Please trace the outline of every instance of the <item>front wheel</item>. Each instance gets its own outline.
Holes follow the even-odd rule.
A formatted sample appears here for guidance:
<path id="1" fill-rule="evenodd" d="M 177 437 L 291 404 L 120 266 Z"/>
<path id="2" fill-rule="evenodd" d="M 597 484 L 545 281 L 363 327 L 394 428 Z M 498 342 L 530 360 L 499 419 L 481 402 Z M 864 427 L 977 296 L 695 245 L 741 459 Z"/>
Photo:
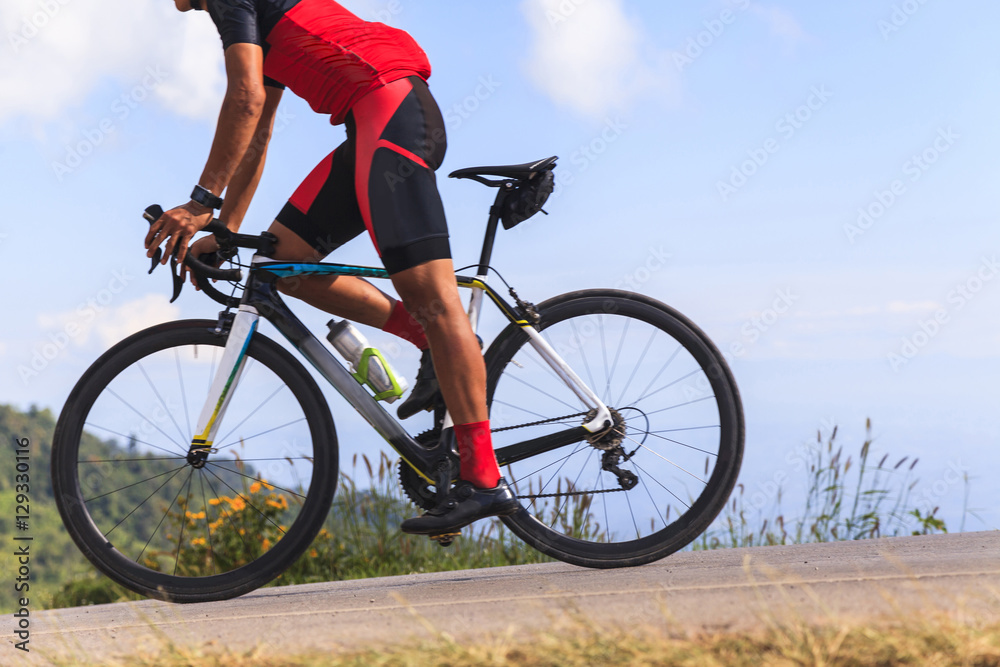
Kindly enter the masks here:
<path id="1" fill-rule="evenodd" d="M 251 340 L 241 378 L 234 390 L 207 462 L 187 456 L 196 423 L 223 352 L 227 335 L 217 332 L 214 320 L 167 323 L 138 333 L 116 345 L 93 364 L 75 386 L 59 418 L 53 440 L 52 473 L 55 498 L 65 526 L 81 551 L 99 570 L 118 583 L 143 595 L 174 602 L 201 602 L 235 597 L 267 583 L 295 561 L 312 542 L 328 512 L 337 480 L 337 446 L 332 416 L 313 378 L 286 350 L 257 332 Z"/>
<path id="2" fill-rule="evenodd" d="M 644 564 L 659 559 L 687 546 L 708 527 L 722 509 L 735 484 L 743 454 L 744 424 L 739 392 L 725 360 L 706 335 L 680 313 L 649 297 L 616 290 L 589 290 L 560 295 L 539 305 L 541 335 L 612 411 L 614 423 L 605 435 L 505 463 L 504 447 L 582 425 L 589 410 L 535 350 L 526 333 L 514 324 L 505 329 L 487 351 L 487 392 L 494 443 L 502 471 L 522 502 L 522 511 L 503 519 L 516 535 L 541 552 L 576 565 L 605 568 Z"/>

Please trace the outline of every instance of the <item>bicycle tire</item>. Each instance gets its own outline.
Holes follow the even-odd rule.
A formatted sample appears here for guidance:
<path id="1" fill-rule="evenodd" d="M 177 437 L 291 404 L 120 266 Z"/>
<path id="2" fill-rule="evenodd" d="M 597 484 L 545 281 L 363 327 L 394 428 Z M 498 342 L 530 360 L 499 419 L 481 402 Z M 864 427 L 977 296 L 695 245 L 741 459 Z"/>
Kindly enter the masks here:
<path id="1" fill-rule="evenodd" d="M 108 350 L 84 374 L 73 389 L 59 417 L 53 437 L 52 478 L 56 502 L 65 527 L 78 547 L 97 569 L 129 590 L 160 600 L 188 603 L 227 599 L 247 593 L 275 579 L 309 547 L 329 512 L 337 481 L 337 441 L 332 415 L 314 379 L 290 353 L 258 332 L 247 347 L 247 362 L 223 423 L 234 435 L 216 441 L 217 450 L 202 469 L 183 458 L 191 439 L 181 424 L 196 415 L 207 391 L 187 392 L 184 381 L 211 379 L 227 335 L 216 332 L 216 321 L 188 320 L 159 325 L 134 334 Z M 255 436 L 249 434 L 263 422 L 278 418 L 294 420 Z M 298 487 L 284 479 L 288 471 L 312 467 L 300 476 Z M 144 477 L 165 469 L 164 473 L 117 489 L 130 475 Z M 185 477 L 168 507 L 164 508 L 176 478 Z M 126 448 L 117 441 L 99 439 L 108 432 L 129 440 Z M 172 545 L 176 540 L 176 555 L 170 572 L 170 551 L 160 545 Z M 175 362 L 178 381 L 164 382 Z M 157 398 L 145 399 L 143 378 Z M 266 397 L 256 389 L 278 387 Z M 139 503 L 139 499 L 158 483 L 160 487 Z M 268 453 L 266 457 L 246 456 L 259 450 Z M 155 531 L 149 528 L 162 510 Z M 108 529 L 134 503 L 135 507 Z M 161 410 L 143 408 L 159 403 Z M 142 551 L 135 552 L 149 533 Z"/>
<path id="2" fill-rule="evenodd" d="M 599 450 L 586 441 L 532 457 L 501 469 L 522 500 L 522 509 L 502 521 L 531 547 L 557 559 L 585 567 L 606 568 L 640 565 L 658 560 L 690 544 L 711 524 L 726 503 L 738 477 L 744 447 L 744 421 L 738 389 L 725 359 L 704 333 L 683 315 L 653 298 L 617 290 L 586 290 L 559 295 L 538 305 L 541 334 L 610 407 L 619 410 L 622 455 L 634 449 L 631 458 L 619 461 L 618 470 L 630 472 L 639 480 L 627 491 L 617 475 L 590 461 Z M 505 445 L 584 423 L 580 416 L 539 425 L 538 421 L 586 411 L 585 407 L 540 359 L 519 326 L 508 324 L 486 352 L 487 394 L 497 452 Z M 618 401 L 613 401 L 618 361 L 627 359 L 635 365 Z M 636 378 L 644 374 L 653 378 L 635 401 L 625 400 Z M 693 461 L 705 455 L 705 479 L 675 461 Z M 573 458 L 577 462 L 586 457 L 575 480 L 559 475 Z M 704 485 L 684 501 L 680 493 L 692 477 Z M 652 345 L 663 334 L 674 341 L 675 346 Z M 648 343 L 644 332 L 638 339 L 628 337 L 638 329 L 649 330 Z M 663 375 L 668 382 L 658 390 L 650 391 Z M 617 332 L 621 339 L 609 348 L 606 341 Z M 647 399 L 660 401 L 650 408 L 639 407 Z M 654 466 L 673 481 L 653 476 Z M 701 424 L 715 412 L 717 423 Z M 585 471 L 597 478 L 587 486 Z M 647 515 L 637 516 L 637 507 L 646 507 Z M 653 427 L 654 418 L 670 428 Z M 667 499 L 659 505 L 653 491 Z M 639 524 L 651 520 L 648 533 Z M 593 357 L 599 338 L 601 354 Z M 650 376 L 648 369 L 662 368 Z M 620 523 L 612 533 L 610 523 Z"/>

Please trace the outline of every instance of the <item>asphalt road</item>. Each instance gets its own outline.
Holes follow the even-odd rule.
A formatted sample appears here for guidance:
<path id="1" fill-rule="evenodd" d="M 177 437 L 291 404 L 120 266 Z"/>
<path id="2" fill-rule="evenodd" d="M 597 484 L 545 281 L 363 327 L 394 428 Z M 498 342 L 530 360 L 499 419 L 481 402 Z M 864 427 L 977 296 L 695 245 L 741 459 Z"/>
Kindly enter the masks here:
<path id="1" fill-rule="evenodd" d="M 679 553 L 652 565 L 618 570 L 592 570 L 556 563 L 262 589 L 230 601 L 190 605 L 146 601 L 33 613 L 30 657 L 3 645 L 0 664 L 46 664 L 46 656 L 88 656 L 97 664 L 110 655 L 133 654 L 138 650 L 154 651 L 168 640 L 179 646 L 248 650 L 257 645 L 262 652 L 282 654 L 312 649 L 339 650 L 434 638 L 439 632 L 460 639 L 509 634 L 516 642 L 533 634 L 587 626 L 668 633 L 721 632 L 762 628 L 775 621 L 840 622 L 863 623 L 941 611 L 962 619 L 1000 621 L 1000 531 L 989 532 L 792 546 Z"/>

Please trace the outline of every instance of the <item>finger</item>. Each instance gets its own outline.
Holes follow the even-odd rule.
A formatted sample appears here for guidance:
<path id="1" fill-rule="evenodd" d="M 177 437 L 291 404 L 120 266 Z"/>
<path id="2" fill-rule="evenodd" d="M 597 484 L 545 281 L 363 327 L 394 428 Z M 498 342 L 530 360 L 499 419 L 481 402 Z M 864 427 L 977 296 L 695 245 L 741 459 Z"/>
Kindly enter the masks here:
<path id="1" fill-rule="evenodd" d="M 200 287 L 197 282 L 195 273 L 189 266 L 184 265 L 184 270 L 186 271 L 188 279 L 196 291 L 200 291 Z"/>
<path id="2" fill-rule="evenodd" d="M 178 251 L 177 254 L 177 261 L 182 264 L 187 254 L 188 247 L 188 243 L 191 237 L 191 235 L 180 232 L 176 235 L 178 239 L 177 244 Z"/>
<path id="3" fill-rule="evenodd" d="M 145 247 L 150 250 L 151 250 L 157 246 L 151 246 L 154 239 L 159 233 L 163 226 L 161 217 L 158 221 L 151 225 L 144 240 Z"/>
<path id="4" fill-rule="evenodd" d="M 161 260 L 161 264 L 166 264 L 173 255 L 173 250 L 177 243 L 177 235 L 175 234 L 168 238 L 163 248 L 163 254 Z"/>

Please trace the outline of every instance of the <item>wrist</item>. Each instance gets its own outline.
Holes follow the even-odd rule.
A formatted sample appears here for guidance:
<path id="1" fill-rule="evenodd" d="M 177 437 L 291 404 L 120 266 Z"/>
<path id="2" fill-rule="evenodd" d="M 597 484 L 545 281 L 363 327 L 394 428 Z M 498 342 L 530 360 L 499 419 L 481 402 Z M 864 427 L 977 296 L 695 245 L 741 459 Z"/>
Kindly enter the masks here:
<path id="1" fill-rule="evenodd" d="M 214 210 L 192 199 L 187 205 L 187 207 L 192 214 L 197 217 L 213 214 Z"/>

